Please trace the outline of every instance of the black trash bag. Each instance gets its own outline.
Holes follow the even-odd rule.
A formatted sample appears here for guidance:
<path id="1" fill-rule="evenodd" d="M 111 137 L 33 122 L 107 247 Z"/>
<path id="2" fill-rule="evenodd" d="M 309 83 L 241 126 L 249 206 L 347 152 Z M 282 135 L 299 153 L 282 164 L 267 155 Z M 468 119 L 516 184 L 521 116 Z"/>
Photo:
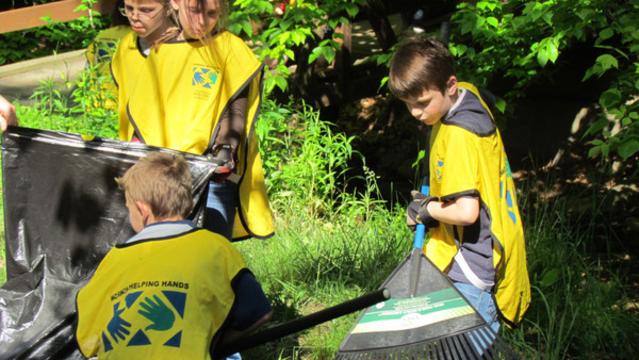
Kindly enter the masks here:
<path id="1" fill-rule="evenodd" d="M 0 359 L 82 359 L 73 339 L 75 315 L 75 294 L 92 274 L 99 262 L 113 245 L 123 242 L 133 235 L 129 222 L 123 194 L 114 181 L 141 157 L 152 151 L 176 152 L 144 145 L 97 138 L 85 139 L 78 135 L 21 128 L 10 128 L 4 135 L 2 146 L 2 168 L 7 280 L 0 290 Z M 200 225 L 206 198 L 204 193 L 216 165 L 200 156 L 184 154 L 192 171 L 195 209 L 190 218 Z"/>

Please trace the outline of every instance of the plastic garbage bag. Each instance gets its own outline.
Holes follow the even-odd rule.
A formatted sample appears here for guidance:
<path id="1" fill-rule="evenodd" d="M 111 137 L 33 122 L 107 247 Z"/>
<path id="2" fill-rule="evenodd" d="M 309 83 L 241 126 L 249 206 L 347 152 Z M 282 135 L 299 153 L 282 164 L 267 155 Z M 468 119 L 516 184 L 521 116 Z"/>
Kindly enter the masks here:
<path id="1" fill-rule="evenodd" d="M 76 292 L 88 279 L 101 259 L 112 246 L 129 238 L 133 233 L 129 223 L 123 193 L 118 188 L 113 178 L 120 176 L 141 157 L 151 151 L 177 152 L 144 145 L 97 138 L 85 139 L 79 135 L 22 128 L 10 128 L 4 135 L 2 146 L 2 170 L 7 281 L 0 290 L 0 359 L 83 359 L 82 355 L 74 348 L 73 331 Z M 201 223 L 206 187 L 216 165 L 200 156 L 183 154 L 189 163 L 193 178 L 195 209 L 191 217 L 197 224 Z"/>

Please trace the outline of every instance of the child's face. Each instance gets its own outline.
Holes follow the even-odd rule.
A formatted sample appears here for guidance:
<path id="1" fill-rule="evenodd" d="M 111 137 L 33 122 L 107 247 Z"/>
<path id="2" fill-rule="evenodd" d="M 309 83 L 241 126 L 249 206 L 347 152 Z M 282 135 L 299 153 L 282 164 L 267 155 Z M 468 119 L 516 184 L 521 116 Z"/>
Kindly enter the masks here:
<path id="1" fill-rule="evenodd" d="M 447 84 L 447 87 L 443 94 L 440 90 L 432 88 L 423 90 L 421 94 L 413 98 L 402 99 L 406 104 L 411 115 L 421 122 L 427 125 L 435 125 L 451 108 L 457 98 L 457 79 L 452 75 Z"/>
<path id="2" fill-rule="evenodd" d="M 127 195 L 126 197 L 126 206 L 128 210 L 130 223 L 133 229 L 136 233 L 141 231 L 145 225 L 145 217 L 142 213 L 140 208 L 135 201 L 131 200 Z"/>
<path id="3" fill-rule="evenodd" d="M 132 30 L 140 37 L 146 39 L 152 39 L 161 35 L 168 24 L 167 12 L 163 1 L 157 0 L 125 0 L 124 5 L 124 9 Z"/>
<path id="4" fill-rule="evenodd" d="M 179 20 L 183 28 L 185 38 L 199 39 L 211 33 L 216 26 L 219 19 L 220 11 L 220 0 L 204 0 L 204 8 L 199 8 L 197 0 L 171 0 L 172 7 L 178 11 Z"/>

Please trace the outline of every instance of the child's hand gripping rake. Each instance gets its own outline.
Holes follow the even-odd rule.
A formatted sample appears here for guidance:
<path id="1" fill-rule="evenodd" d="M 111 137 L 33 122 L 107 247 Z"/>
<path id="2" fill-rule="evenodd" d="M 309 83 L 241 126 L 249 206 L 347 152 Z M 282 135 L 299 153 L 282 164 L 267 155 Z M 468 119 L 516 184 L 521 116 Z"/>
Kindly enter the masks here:
<path id="1" fill-rule="evenodd" d="M 410 257 L 410 288 L 409 292 L 411 297 L 416 295 L 417 288 L 419 281 L 420 268 L 426 229 L 423 224 L 417 224 L 415 230 L 413 242 L 413 246 Z M 423 183 L 420 190 L 424 195 L 428 195 L 429 191 L 429 186 Z"/>

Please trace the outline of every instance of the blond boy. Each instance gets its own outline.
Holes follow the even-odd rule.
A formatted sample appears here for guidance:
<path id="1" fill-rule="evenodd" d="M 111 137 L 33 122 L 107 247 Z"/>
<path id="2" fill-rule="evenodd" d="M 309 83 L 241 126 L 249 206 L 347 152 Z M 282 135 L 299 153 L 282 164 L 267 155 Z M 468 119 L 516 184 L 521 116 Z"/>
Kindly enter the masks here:
<path id="1" fill-rule="evenodd" d="M 129 169 L 117 182 L 124 191 L 131 224 L 137 234 L 123 244 L 119 244 L 109 251 L 86 286 L 79 291 L 77 298 L 78 322 L 76 336 L 80 350 L 87 357 L 93 356 L 128 359 L 209 359 L 211 351 L 223 334 L 249 331 L 270 317 L 271 308 L 255 278 L 248 270 L 240 254 L 223 236 L 195 227 L 186 218 L 193 208 L 191 178 L 188 165 L 182 157 L 160 152 L 149 154 Z"/>

